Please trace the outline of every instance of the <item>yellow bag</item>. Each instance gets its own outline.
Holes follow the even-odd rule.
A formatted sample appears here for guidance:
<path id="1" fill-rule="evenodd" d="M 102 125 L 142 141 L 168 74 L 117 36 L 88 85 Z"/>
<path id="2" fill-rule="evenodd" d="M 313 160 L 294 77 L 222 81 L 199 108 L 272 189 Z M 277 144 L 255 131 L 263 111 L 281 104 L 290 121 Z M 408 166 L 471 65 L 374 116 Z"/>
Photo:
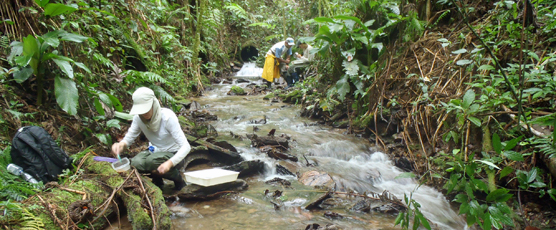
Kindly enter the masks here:
<path id="1" fill-rule="evenodd" d="M 280 78 L 279 67 L 278 68 L 279 63 L 275 61 L 276 56 L 272 55 L 267 55 L 265 61 L 265 65 L 264 63 L 262 78 L 270 82 L 273 82 L 275 78 Z"/>

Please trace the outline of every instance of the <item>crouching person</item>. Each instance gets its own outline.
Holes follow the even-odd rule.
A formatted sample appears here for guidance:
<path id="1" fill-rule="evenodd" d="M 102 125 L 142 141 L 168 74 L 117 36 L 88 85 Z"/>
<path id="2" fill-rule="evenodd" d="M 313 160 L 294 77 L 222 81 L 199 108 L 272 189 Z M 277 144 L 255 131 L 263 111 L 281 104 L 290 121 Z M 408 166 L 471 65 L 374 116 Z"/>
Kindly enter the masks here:
<path id="1" fill-rule="evenodd" d="M 133 106 L 129 114 L 134 115 L 131 125 L 122 141 L 112 145 L 112 151 L 118 156 L 123 152 L 124 148 L 129 147 L 142 131 L 149 142 L 149 149 L 140 153 L 131 159 L 131 165 L 135 167 L 140 173 L 150 173 L 154 184 L 161 188 L 164 186 L 163 179 L 164 178 L 174 181 L 174 190 L 179 191 L 185 186 L 185 182 L 182 177 L 177 166 L 185 157 L 190 152 L 191 148 L 181 128 L 176 115 L 173 111 L 167 108 L 161 108 L 160 104 L 153 91 L 146 87 L 140 87 L 133 94 Z"/>

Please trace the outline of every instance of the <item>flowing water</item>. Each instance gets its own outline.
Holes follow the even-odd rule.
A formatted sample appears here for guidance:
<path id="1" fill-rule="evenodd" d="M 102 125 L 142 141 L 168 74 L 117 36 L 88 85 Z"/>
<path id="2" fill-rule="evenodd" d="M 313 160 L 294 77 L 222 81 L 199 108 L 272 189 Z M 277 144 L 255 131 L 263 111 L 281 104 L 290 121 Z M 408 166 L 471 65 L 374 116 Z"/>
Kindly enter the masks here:
<path id="1" fill-rule="evenodd" d="M 453 211 L 443 194 L 427 186 L 418 187 L 418 182 L 410 178 L 395 178 L 404 172 L 394 166 L 386 154 L 376 151 L 366 139 L 344 134 L 345 130 L 316 125 L 314 121 L 299 116 L 300 107 L 295 105 L 269 102 L 261 96 L 231 96 L 225 95 L 233 85 L 244 87 L 247 83 L 237 84 L 233 84 L 221 84 L 198 100 L 205 109 L 218 116 L 218 120 L 212 123 L 222 138 L 234 145 L 246 160 L 260 159 L 265 162 L 267 170 L 264 174 L 245 179 L 250 186 L 246 191 L 211 201 L 186 202 L 171 205 L 171 209 L 175 212 L 173 223 L 175 229 L 291 229 L 304 229 L 308 224 L 317 223 L 324 227 L 327 223 L 332 223 L 344 229 L 399 229 L 399 225 L 394 227 L 395 215 L 375 213 L 370 214 L 352 212 L 345 208 L 330 210 L 348 217 L 338 220 L 324 218 L 324 211 L 308 211 L 303 208 L 324 193 L 320 190 L 300 184 L 295 177 L 279 175 L 275 171 L 276 160 L 270 158 L 256 148 L 251 147 L 248 139 L 239 140 L 231 137 L 230 132 L 244 137 L 248 134 L 266 135 L 271 129 L 276 129 L 276 135 L 286 134 L 292 137 L 290 154 L 300 156 L 305 155 L 311 161 L 317 162 L 319 165 L 310 169 L 322 172 L 327 172 L 334 180 L 336 184 L 361 193 L 368 191 L 381 193 L 386 190 L 403 200 L 404 195 L 413 192 L 413 198 L 422 205 L 421 210 L 427 218 L 437 225 L 436 229 L 465 229 L 465 221 Z M 266 189 L 283 191 L 283 207 L 276 211 L 270 200 L 263 195 Z M 269 185 L 263 182 L 277 177 L 285 179 L 292 183 L 292 188 L 282 188 Z M 254 124 L 250 121 L 261 119 L 266 116 L 267 124 Z M 304 167 L 304 158 L 300 157 L 299 167 Z M 371 180 L 371 175 L 378 175 Z M 255 125 L 259 130 L 254 131 Z"/>

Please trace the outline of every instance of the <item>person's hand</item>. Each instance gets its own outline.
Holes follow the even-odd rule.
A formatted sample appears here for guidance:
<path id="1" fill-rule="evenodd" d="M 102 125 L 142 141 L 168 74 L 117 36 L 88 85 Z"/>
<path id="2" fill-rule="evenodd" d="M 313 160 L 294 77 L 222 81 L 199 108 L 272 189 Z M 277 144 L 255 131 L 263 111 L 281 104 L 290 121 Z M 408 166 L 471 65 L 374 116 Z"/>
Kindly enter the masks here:
<path id="1" fill-rule="evenodd" d="M 299 54 L 296 54 L 297 59 L 298 58 L 301 58 L 303 56 Z"/>
<path id="2" fill-rule="evenodd" d="M 167 173 L 173 166 L 173 165 L 172 161 L 168 160 L 167 161 L 160 165 L 157 169 L 158 171 L 161 175 Z"/>
<path id="3" fill-rule="evenodd" d="M 119 143 L 114 143 L 112 146 L 112 152 L 116 155 L 120 155 L 120 153 L 122 153 L 126 145 L 124 142 L 117 142 Z"/>
<path id="4" fill-rule="evenodd" d="M 290 66 L 288 65 L 286 65 L 286 70 L 289 69 Z"/>

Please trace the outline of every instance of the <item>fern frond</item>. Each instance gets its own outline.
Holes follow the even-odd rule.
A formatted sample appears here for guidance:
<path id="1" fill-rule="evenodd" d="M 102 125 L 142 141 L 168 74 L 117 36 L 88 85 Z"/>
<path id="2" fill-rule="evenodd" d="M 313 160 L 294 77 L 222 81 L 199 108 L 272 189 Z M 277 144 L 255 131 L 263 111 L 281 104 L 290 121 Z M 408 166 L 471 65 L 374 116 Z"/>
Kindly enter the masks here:
<path id="1" fill-rule="evenodd" d="M 20 224 L 22 230 L 40 230 L 44 229 L 44 224 L 41 219 L 34 215 L 26 209 L 22 207 L 23 212 L 22 213 L 23 217 L 21 218 L 22 222 Z"/>
<path id="2" fill-rule="evenodd" d="M 122 73 L 122 74 L 127 77 L 131 77 L 136 78 L 133 80 L 140 80 L 137 82 L 148 83 L 153 83 L 158 82 L 163 83 L 167 83 L 166 79 L 155 73 L 151 72 L 144 72 L 133 70 L 127 70 Z"/>
<path id="3" fill-rule="evenodd" d="M 175 100 L 172 96 L 165 91 L 162 87 L 155 85 L 154 84 L 151 88 L 155 93 L 162 101 L 169 102 L 174 102 Z"/>
<path id="4" fill-rule="evenodd" d="M 541 153 L 549 157 L 550 158 L 555 158 L 556 156 L 556 145 L 553 144 L 553 142 L 552 138 L 534 138 L 532 142 L 532 143 L 540 152 Z"/>
<path id="5" fill-rule="evenodd" d="M 225 7 L 225 8 L 229 10 L 235 14 L 240 18 L 247 20 L 249 19 L 248 16 L 248 14 L 242 7 L 235 3 L 230 3 L 229 5 Z"/>

